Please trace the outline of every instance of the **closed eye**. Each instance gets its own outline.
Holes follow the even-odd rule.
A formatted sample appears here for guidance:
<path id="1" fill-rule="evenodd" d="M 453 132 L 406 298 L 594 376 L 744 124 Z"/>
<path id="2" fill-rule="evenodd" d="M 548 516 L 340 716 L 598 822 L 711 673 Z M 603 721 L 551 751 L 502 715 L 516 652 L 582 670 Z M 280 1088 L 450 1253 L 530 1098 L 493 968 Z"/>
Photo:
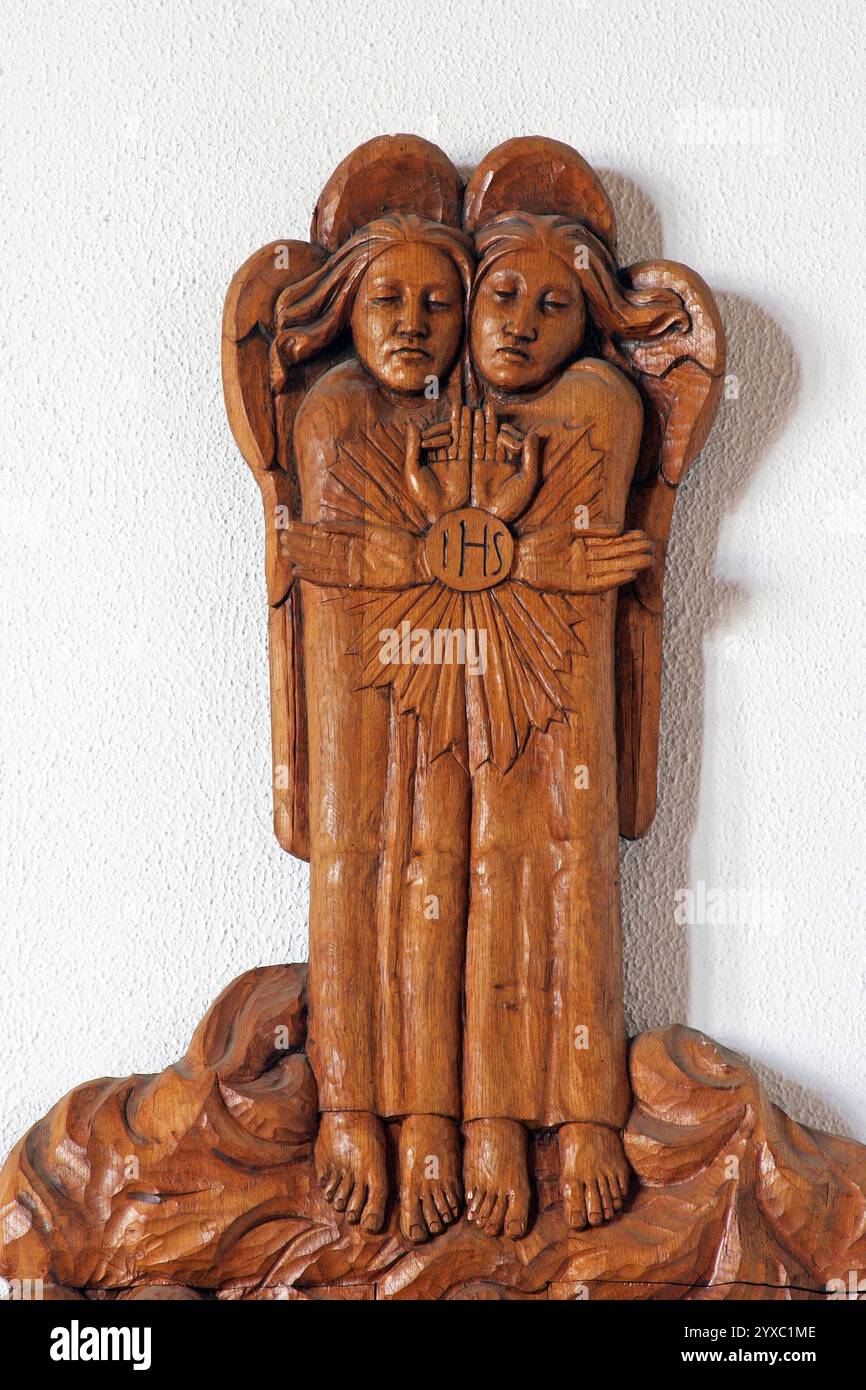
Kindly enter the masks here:
<path id="1" fill-rule="evenodd" d="M 400 296 L 394 294 L 390 295 L 382 295 L 371 298 L 370 302 L 377 305 L 386 305 L 400 302 Z"/>
<path id="2" fill-rule="evenodd" d="M 546 310 L 560 311 L 566 309 L 570 306 L 567 301 L 552 298 L 548 296 L 542 302 L 542 308 Z"/>
<path id="3" fill-rule="evenodd" d="M 494 295 L 497 300 L 502 301 L 512 300 L 516 298 L 517 294 L 516 290 L 499 289 L 494 291 Z"/>

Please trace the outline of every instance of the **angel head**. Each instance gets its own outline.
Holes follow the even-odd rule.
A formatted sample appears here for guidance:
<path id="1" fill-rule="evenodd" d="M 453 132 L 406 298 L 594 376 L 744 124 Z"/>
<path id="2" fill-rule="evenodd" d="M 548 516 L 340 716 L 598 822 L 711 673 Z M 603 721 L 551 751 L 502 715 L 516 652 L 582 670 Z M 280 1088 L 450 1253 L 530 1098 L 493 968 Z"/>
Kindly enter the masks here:
<path id="1" fill-rule="evenodd" d="M 614 261 L 603 244 L 585 225 L 566 216 L 511 212 L 497 216 L 475 234 L 478 261 L 470 307 L 470 351 L 475 370 L 485 383 L 506 392 L 523 393 L 541 388 L 581 352 L 590 319 L 603 341 L 649 339 L 673 327 L 688 328 L 688 320 L 678 296 L 666 289 L 643 293 L 622 288 Z"/>
<path id="2" fill-rule="evenodd" d="M 279 296 L 275 311 L 275 336 L 272 351 L 272 384 L 279 394 L 291 366 L 326 350 L 350 327 L 357 357 L 374 379 L 394 393 L 413 395 L 423 393 L 433 377 L 444 382 L 457 360 L 464 332 L 465 311 L 472 275 L 471 239 L 456 228 L 413 214 L 392 214 L 373 221 L 349 238 L 320 269 L 287 289 Z"/>

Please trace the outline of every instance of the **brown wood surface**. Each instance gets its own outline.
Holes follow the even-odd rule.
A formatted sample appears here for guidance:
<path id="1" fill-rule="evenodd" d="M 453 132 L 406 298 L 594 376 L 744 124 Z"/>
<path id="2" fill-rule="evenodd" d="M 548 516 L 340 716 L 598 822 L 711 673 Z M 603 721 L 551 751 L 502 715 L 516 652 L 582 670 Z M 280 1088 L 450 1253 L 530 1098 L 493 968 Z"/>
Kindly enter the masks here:
<path id="1" fill-rule="evenodd" d="M 508 140 L 483 159 L 465 187 L 441 150 L 414 136 L 370 140 L 340 163 L 316 204 L 310 246 L 292 242 L 276 271 L 274 243 L 249 260 L 232 282 L 224 321 L 226 400 L 236 440 L 262 486 L 267 518 L 283 502 L 283 525 L 266 525 L 269 586 L 276 827 L 282 843 L 311 858 L 309 1053 L 319 1093 L 318 1173 L 328 1199 L 371 1233 L 380 1229 L 393 1187 L 385 1159 L 384 1124 L 401 1121 L 396 1182 L 404 1238 L 423 1243 L 465 1214 L 489 1234 L 524 1234 L 532 1200 L 526 1137 L 543 1129 L 558 1132 L 565 1216 L 576 1229 L 615 1218 L 625 1204 L 630 1172 L 620 1136 L 630 1107 L 622 1003 L 617 833 L 642 834 L 654 810 L 661 670 L 661 588 L 674 488 L 708 432 L 723 364 L 723 333 L 708 288 L 687 269 L 661 262 L 617 269 L 615 215 L 599 178 L 577 153 L 556 140 Z"/>
<path id="2" fill-rule="evenodd" d="M 866 1264 L 866 1147 L 797 1125 L 774 1105 L 744 1060 L 691 1029 L 674 1027 L 645 1034 L 630 1044 L 628 1068 L 635 1101 L 623 1136 L 633 1175 L 626 1211 L 610 1224 L 576 1233 L 565 1221 L 559 1190 L 560 1157 L 555 1135 L 534 1135 L 528 1149 L 532 1196 L 529 1230 L 519 1241 L 494 1237 L 464 1220 L 423 1245 L 401 1236 L 398 1200 L 390 1198 L 382 1231 L 367 1234 L 324 1199 L 313 1158 L 318 1119 L 315 1082 L 305 1056 L 305 967 L 272 966 L 248 972 L 228 986 L 197 1027 L 185 1058 L 160 1074 L 88 1083 L 64 1098 L 18 1143 L 0 1173 L 0 1276 L 26 1297 L 27 1281 L 47 1299 L 124 1298 L 283 1300 L 795 1300 L 851 1297 L 851 1273 Z M 402 1126 L 386 1126 L 387 1163 L 396 1172 Z"/>

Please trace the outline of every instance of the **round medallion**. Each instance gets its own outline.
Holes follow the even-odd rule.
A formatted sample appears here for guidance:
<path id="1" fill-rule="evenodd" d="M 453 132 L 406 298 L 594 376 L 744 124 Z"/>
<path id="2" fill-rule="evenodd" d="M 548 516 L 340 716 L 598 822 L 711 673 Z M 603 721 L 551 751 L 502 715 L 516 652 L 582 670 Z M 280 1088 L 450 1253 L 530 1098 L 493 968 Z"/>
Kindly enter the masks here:
<path id="1" fill-rule="evenodd" d="M 432 574 L 453 589 L 463 592 L 475 592 L 491 588 L 503 581 L 510 573 L 514 552 L 514 542 L 508 527 L 491 513 L 475 507 L 466 507 L 446 514 L 439 518 L 427 534 L 425 545 L 426 559 Z"/>

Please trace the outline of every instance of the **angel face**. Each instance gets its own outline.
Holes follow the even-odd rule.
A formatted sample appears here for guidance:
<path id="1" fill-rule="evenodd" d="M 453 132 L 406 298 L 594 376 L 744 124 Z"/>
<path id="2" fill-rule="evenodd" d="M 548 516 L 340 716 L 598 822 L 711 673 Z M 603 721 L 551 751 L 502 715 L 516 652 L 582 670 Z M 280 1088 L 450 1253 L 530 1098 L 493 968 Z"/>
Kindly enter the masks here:
<path id="1" fill-rule="evenodd" d="M 393 246 L 375 259 L 361 282 L 352 311 L 351 323 L 356 351 L 360 360 L 376 380 L 398 393 L 422 393 L 432 377 L 443 379 L 455 361 L 463 330 L 463 292 L 457 268 L 445 253 L 416 241 Z"/>
<path id="2" fill-rule="evenodd" d="M 502 255 L 482 277 L 476 289 L 470 321 L 470 349 L 476 370 L 486 382 L 507 392 L 520 393 L 537 389 L 551 380 L 558 370 L 578 352 L 584 335 L 585 315 L 583 296 L 577 279 L 559 257 L 545 250 L 528 249 Z"/>

